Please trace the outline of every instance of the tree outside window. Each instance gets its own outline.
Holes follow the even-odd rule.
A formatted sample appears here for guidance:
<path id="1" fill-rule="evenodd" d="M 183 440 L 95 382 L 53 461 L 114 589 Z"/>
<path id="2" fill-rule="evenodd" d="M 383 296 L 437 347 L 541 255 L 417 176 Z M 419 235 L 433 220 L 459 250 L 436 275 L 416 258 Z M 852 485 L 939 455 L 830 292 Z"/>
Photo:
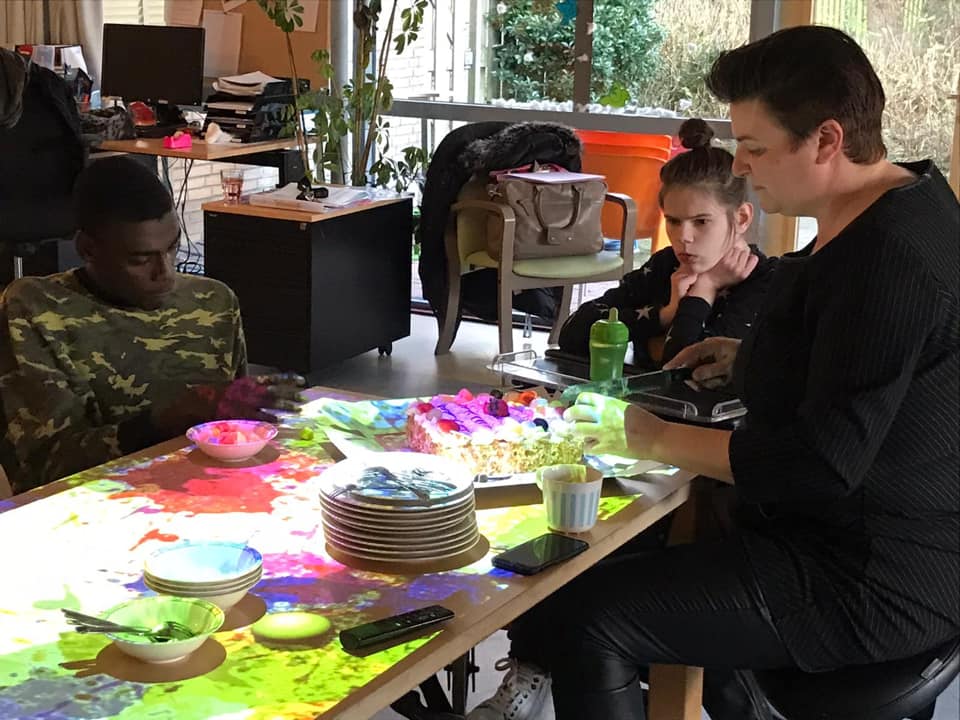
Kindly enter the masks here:
<path id="1" fill-rule="evenodd" d="M 488 14 L 488 20 L 498 39 L 493 48 L 495 66 L 492 72 L 495 86 L 492 94 L 521 102 L 540 100 L 566 101 L 572 99 L 576 5 L 575 0 L 556 2 L 540 0 L 503 0 Z M 663 32 L 653 16 L 654 0 L 597 0 L 594 10 L 593 54 L 591 84 L 591 101 L 600 103 L 606 98 L 610 105 L 638 95 L 645 80 L 653 73 L 657 60 L 656 53 L 663 38 Z"/>

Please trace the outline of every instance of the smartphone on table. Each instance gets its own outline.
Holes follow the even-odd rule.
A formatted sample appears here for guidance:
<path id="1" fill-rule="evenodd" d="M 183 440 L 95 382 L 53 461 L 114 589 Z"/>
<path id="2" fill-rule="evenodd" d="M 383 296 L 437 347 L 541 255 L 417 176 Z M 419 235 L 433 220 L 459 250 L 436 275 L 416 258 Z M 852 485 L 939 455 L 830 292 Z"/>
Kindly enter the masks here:
<path id="1" fill-rule="evenodd" d="M 548 533 L 525 542 L 505 552 L 495 556 L 491 563 L 496 567 L 525 575 L 533 575 L 553 565 L 569 559 L 586 550 L 589 546 L 586 541 L 558 534 Z"/>

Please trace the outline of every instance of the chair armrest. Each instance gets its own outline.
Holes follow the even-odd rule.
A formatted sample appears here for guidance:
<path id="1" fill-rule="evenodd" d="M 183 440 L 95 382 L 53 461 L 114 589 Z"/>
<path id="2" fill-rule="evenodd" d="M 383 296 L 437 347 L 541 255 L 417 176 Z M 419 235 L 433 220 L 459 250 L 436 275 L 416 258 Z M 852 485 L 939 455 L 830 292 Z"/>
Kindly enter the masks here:
<path id="1" fill-rule="evenodd" d="M 480 200 L 463 200 L 455 203 L 451 206 L 450 213 L 451 221 L 455 222 L 455 215 L 464 210 L 482 210 L 498 218 L 501 223 L 501 253 L 500 262 L 502 266 L 512 268 L 514 260 L 514 244 L 516 217 L 513 209 L 503 204 Z"/>
<path id="2" fill-rule="evenodd" d="M 637 209 L 634 200 L 625 194 L 608 192 L 605 197 L 606 201 L 620 206 L 623 211 L 623 219 L 621 225 L 621 256 L 623 260 L 624 274 L 633 270 L 633 258 L 636 235 Z"/>
<path id="3" fill-rule="evenodd" d="M 473 209 L 484 210 L 492 214 L 500 216 L 504 219 L 515 220 L 515 214 L 512 208 L 507 205 L 489 201 L 477 200 L 461 200 L 453 204 L 450 209 L 450 212 L 455 214 L 463 210 Z"/>

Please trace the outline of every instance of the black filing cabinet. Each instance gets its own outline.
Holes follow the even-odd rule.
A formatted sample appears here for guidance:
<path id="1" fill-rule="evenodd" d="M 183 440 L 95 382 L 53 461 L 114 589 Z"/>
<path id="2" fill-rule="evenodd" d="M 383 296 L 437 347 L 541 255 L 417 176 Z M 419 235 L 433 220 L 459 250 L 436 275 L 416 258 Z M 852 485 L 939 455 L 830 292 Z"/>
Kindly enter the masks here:
<path id="1" fill-rule="evenodd" d="M 204 273 L 229 285 L 239 297 L 250 362 L 305 373 L 373 349 L 389 352 L 394 341 L 410 335 L 412 200 L 404 198 L 322 215 L 247 206 L 229 206 L 219 202 L 204 204 Z"/>

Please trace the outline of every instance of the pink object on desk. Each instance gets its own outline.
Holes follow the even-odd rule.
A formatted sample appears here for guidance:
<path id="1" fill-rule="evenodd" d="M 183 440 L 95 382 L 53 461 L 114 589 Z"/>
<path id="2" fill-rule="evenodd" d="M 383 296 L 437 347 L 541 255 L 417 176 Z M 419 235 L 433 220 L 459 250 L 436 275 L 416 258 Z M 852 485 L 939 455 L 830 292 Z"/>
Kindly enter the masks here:
<path id="1" fill-rule="evenodd" d="M 190 134 L 177 131 L 174 135 L 165 137 L 163 139 L 163 147 L 170 149 L 188 149 L 192 148 L 192 137 Z"/>

